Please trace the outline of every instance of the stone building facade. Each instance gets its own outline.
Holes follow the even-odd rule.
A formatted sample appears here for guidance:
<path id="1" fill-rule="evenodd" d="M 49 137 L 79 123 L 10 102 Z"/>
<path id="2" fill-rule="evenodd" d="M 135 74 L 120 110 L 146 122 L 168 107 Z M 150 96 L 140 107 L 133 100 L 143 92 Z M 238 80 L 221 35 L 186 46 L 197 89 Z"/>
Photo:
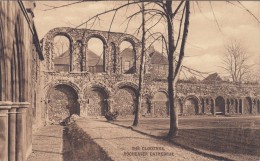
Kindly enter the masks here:
<path id="1" fill-rule="evenodd" d="M 41 64 L 41 82 L 42 86 L 40 95 L 42 108 L 41 117 L 42 122 L 48 123 L 48 121 L 59 121 L 69 116 L 74 113 L 84 117 L 104 115 L 106 111 L 119 111 L 121 116 L 132 116 L 136 105 L 136 96 L 138 85 L 138 69 L 140 62 L 140 56 L 141 46 L 140 41 L 131 35 L 120 33 L 116 33 L 84 29 L 76 29 L 63 27 L 53 29 L 46 34 L 42 42 L 43 52 L 45 59 Z M 259 86 L 247 85 L 237 85 L 225 83 L 219 84 L 199 84 L 179 83 L 177 86 L 177 97 L 175 100 L 180 115 L 188 115 L 209 114 L 213 115 L 220 114 L 260 114 L 260 90 Z M 144 82 L 144 89 L 142 107 L 141 111 L 142 115 L 147 115 L 157 117 L 167 117 L 169 112 L 168 108 L 167 83 L 165 82 L 146 79 Z M 55 65 L 53 60 L 55 59 L 54 46 L 54 38 L 59 35 L 66 36 L 69 41 L 70 61 L 70 71 L 55 71 Z M 93 73 L 89 71 L 89 54 L 88 41 L 92 38 L 99 38 L 103 43 L 103 56 L 104 64 L 103 71 L 98 73 Z M 132 44 L 134 53 L 133 60 L 133 71 L 129 74 L 122 71 L 123 60 L 121 53 L 120 45 L 123 41 L 127 41 Z M 146 64 L 147 74 L 151 64 L 151 59 L 147 54 Z M 152 65 L 155 66 L 156 61 L 152 61 Z M 164 66 L 168 64 L 162 63 Z"/>
<path id="2" fill-rule="evenodd" d="M 33 11 L 35 4 L 29 1 L 25 2 L 19 1 L 0 1 L 0 161 L 25 161 L 27 157 L 31 152 L 32 148 L 32 131 L 33 115 L 36 108 L 36 104 L 37 100 L 36 95 L 37 89 L 36 85 L 38 80 L 39 62 L 43 58 L 37 34 L 33 21 Z"/>

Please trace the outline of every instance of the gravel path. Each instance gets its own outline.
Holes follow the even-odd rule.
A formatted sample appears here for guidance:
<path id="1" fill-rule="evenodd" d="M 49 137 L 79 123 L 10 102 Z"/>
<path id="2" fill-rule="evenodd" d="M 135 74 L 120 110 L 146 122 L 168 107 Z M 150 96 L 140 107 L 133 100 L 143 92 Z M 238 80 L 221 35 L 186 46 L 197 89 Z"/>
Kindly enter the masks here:
<path id="1" fill-rule="evenodd" d="M 106 151 L 113 160 L 118 161 L 146 161 L 150 160 L 169 161 L 177 161 L 181 160 L 186 161 L 196 161 L 213 160 L 213 159 L 205 157 L 175 146 L 171 144 L 166 141 L 160 140 L 144 135 L 138 133 L 128 129 L 114 125 L 109 123 L 104 120 L 98 119 L 100 120 L 78 120 L 77 122 L 78 126 L 84 130 L 90 137 Z"/>
<path id="2" fill-rule="evenodd" d="M 32 153 L 27 160 L 28 161 L 63 161 L 62 151 L 63 139 L 63 127 L 58 125 L 50 125 L 52 126 L 47 126 L 42 128 L 33 135 L 33 151 Z"/>

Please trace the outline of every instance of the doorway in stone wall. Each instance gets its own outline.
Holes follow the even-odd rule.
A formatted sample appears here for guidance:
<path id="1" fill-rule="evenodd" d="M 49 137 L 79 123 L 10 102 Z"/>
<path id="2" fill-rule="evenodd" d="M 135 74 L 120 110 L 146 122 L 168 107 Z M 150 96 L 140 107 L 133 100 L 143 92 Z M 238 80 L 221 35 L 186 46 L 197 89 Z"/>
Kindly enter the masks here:
<path id="1" fill-rule="evenodd" d="M 131 87 L 124 86 L 124 87 L 119 88 L 119 89 L 116 93 L 114 97 L 114 105 L 113 109 L 114 111 L 118 111 L 120 115 L 126 117 L 126 116 L 130 116 L 134 115 L 134 110 L 135 110 L 137 105 L 136 102 L 136 90 Z"/>
<path id="2" fill-rule="evenodd" d="M 198 100 L 195 96 L 191 96 L 187 98 L 186 99 L 184 103 L 185 114 L 192 115 L 197 115 L 199 113 L 198 104 L 199 106 L 198 101 Z"/>
<path id="3" fill-rule="evenodd" d="M 216 102 L 215 109 L 216 114 L 225 114 L 225 101 L 223 97 L 219 96 L 218 96 L 215 101 Z"/>
<path id="4" fill-rule="evenodd" d="M 160 117 L 165 117 L 169 115 L 169 106 L 168 95 L 164 92 L 158 91 L 160 92 L 155 93 L 153 100 L 154 106 L 154 115 Z"/>
<path id="5" fill-rule="evenodd" d="M 80 113 L 80 106 L 77 100 L 78 100 L 78 95 L 75 89 L 68 85 L 62 84 L 58 85 L 57 85 L 51 88 L 48 94 L 48 103 L 47 110 L 48 120 L 54 123 L 58 123 L 65 119 L 73 114 L 75 114 L 79 115 Z"/>
<path id="6" fill-rule="evenodd" d="M 88 115 L 91 116 L 104 116 L 105 114 L 108 110 L 108 105 L 106 100 L 108 99 L 108 96 L 104 89 L 96 87 L 92 87 L 88 94 L 89 101 L 88 110 Z"/>

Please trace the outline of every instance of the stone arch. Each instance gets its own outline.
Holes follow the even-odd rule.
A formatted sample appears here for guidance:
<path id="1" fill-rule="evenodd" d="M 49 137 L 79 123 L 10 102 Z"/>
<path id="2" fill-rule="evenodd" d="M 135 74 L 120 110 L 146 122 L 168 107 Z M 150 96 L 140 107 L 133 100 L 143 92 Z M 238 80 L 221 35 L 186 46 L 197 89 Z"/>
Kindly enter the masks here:
<path id="1" fill-rule="evenodd" d="M 137 44 L 141 43 L 139 41 L 139 40 L 134 37 L 135 36 L 129 35 L 122 35 L 118 41 L 117 44 L 121 45 L 120 44 L 124 41 L 126 41 L 132 44 L 133 47 L 136 48 Z"/>
<path id="2" fill-rule="evenodd" d="M 253 103 L 251 98 L 249 97 L 245 97 L 244 100 L 244 105 L 243 103 L 244 112 L 243 110 L 244 114 L 251 114 L 252 112 L 252 107 Z"/>
<path id="3" fill-rule="evenodd" d="M 57 36 L 64 36 L 69 39 L 71 45 L 73 46 L 74 40 L 74 39 L 68 32 L 51 30 L 49 33 L 51 34 L 50 40 L 53 42 L 54 38 Z"/>
<path id="4" fill-rule="evenodd" d="M 88 33 L 86 37 L 85 36 L 84 41 L 87 45 L 88 41 L 92 38 L 96 38 L 99 39 L 103 42 L 104 46 L 106 46 L 108 41 L 107 42 L 107 38 L 101 33 L 96 32 L 92 31 L 92 33 Z"/>
<path id="5" fill-rule="evenodd" d="M 158 91 L 154 93 L 153 98 L 154 115 L 157 116 L 168 116 L 169 114 L 169 104 L 168 95 L 165 91 L 159 90 Z"/>
<path id="6" fill-rule="evenodd" d="M 137 91 L 133 86 L 129 86 L 124 84 L 120 84 L 122 85 L 119 85 L 113 97 L 114 99 L 114 104 L 113 109 L 114 111 L 118 111 L 120 115 L 125 116 L 129 116 L 133 115 L 137 105 L 136 103 L 137 95 Z"/>
<path id="7" fill-rule="evenodd" d="M 53 82 L 48 84 L 44 87 L 45 91 L 45 98 L 48 98 L 49 94 L 48 96 L 50 90 L 52 90 L 50 89 L 57 85 L 62 84 L 70 86 L 76 91 L 79 97 L 79 99 L 82 99 L 80 95 L 81 91 L 79 87 L 77 87 L 79 86 L 70 81 L 64 80 L 57 80 Z"/>
<path id="8" fill-rule="evenodd" d="M 216 114 L 225 114 L 225 100 L 222 96 L 218 96 L 217 98 L 216 96 L 215 103 L 215 110 Z"/>
<path id="9" fill-rule="evenodd" d="M 138 85 L 132 82 L 120 82 L 116 84 L 115 93 L 121 88 L 125 87 L 130 88 L 134 91 L 135 91 L 135 95 L 136 93 L 137 95 Z"/>
<path id="10" fill-rule="evenodd" d="M 109 88 L 108 89 L 106 85 L 100 83 L 98 84 L 91 84 L 91 88 L 99 88 L 103 90 L 107 96 L 107 97 L 111 97 L 111 90 Z"/>
<path id="11" fill-rule="evenodd" d="M 155 94 L 158 92 L 162 92 L 166 94 L 168 98 L 168 93 L 167 89 L 161 88 L 159 88 L 159 89 L 152 92 L 151 95 L 151 99 L 154 99 Z"/>
<path id="12" fill-rule="evenodd" d="M 197 97 L 194 95 L 190 95 L 186 97 L 184 101 L 184 113 L 190 115 L 195 115 L 199 113 L 199 101 L 198 97 Z"/>
<path id="13" fill-rule="evenodd" d="M 52 122 L 60 122 L 66 118 L 71 116 L 72 114 L 76 114 L 80 115 L 80 106 L 78 102 L 79 96 L 78 92 L 71 86 L 67 84 L 65 84 L 59 83 L 61 84 L 56 84 L 50 87 L 47 94 L 47 120 L 51 121 Z"/>

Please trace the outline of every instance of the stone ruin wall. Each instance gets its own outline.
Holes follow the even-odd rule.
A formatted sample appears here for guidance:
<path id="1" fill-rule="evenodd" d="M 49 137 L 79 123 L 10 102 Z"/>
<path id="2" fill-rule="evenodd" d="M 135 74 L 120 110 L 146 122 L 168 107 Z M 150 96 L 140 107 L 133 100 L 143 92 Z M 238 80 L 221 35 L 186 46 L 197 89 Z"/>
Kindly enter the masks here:
<path id="1" fill-rule="evenodd" d="M 55 28 L 46 35 L 43 40 L 43 50 L 45 60 L 41 65 L 41 84 L 43 85 L 41 89 L 41 101 L 43 108 L 42 120 L 51 120 L 50 117 L 54 118 L 54 114 L 61 118 L 67 116 L 71 108 L 75 108 L 81 116 L 99 116 L 104 115 L 106 111 L 119 111 L 122 116 L 132 116 L 135 107 L 136 91 L 138 87 L 138 67 L 135 74 L 123 74 L 117 69 L 114 73 L 112 68 L 114 65 L 111 60 L 111 53 L 112 49 L 110 43 L 116 46 L 116 55 L 119 56 L 120 50 L 119 45 L 124 40 L 131 42 L 136 50 L 136 58 L 140 55 L 140 42 L 134 37 L 130 35 L 119 33 L 109 33 L 102 31 L 80 29 L 62 28 Z M 175 102 L 180 115 L 217 114 L 260 114 L 260 90 L 259 86 L 247 85 L 221 84 L 195 84 L 181 83 L 177 85 L 177 97 Z M 149 81 L 145 81 L 141 114 L 146 116 L 163 117 L 168 117 L 168 113 L 167 83 L 163 82 Z M 53 40 L 56 35 L 66 35 L 70 39 L 72 51 L 72 68 L 70 72 L 55 72 L 53 69 Z M 105 72 L 96 74 L 88 73 L 87 46 L 87 41 L 92 37 L 99 38 L 103 40 L 105 51 Z M 57 88 L 58 85 L 63 85 L 68 87 L 69 92 Z M 75 50 L 78 46 L 79 41 L 83 44 L 84 50 Z M 58 115 L 58 112 L 52 109 L 59 107 L 62 114 Z M 75 96 L 66 96 L 66 93 L 76 93 Z M 136 68 L 140 64 L 140 60 L 136 59 L 136 64 Z M 69 102 L 74 102 L 73 107 L 69 107 Z M 121 63 L 115 65 L 119 69 Z M 52 94 L 56 90 L 57 96 Z"/>

